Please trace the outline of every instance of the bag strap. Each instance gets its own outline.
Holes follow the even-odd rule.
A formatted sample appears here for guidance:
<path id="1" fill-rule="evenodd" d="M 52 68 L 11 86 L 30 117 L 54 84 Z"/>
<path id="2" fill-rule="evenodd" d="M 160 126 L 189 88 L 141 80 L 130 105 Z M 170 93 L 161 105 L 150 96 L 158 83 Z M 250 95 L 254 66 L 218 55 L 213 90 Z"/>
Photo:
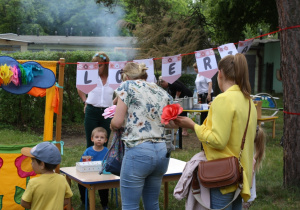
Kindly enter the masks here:
<path id="1" fill-rule="evenodd" d="M 249 98 L 249 107 L 248 118 L 246 126 L 242 140 L 241 149 L 241 151 L 244 149 L 245 140 L 248 126 L 249 122 L 251 107 L 251 103 Z M 241 152 L 240 153 L 239 157 L 240 155 L 241 157 Z"/>
<path id="2" fill-rule="evenodd" d="M 113 138 L 113 141 L 109 149 L 105 155 L 102 161 L 102 167 L 100 171 L 99 172 L 100 176 L 102 174 L 104 170 L 106 165 L 106 161 L 110 153 L 115 146 L 120 140 L 121 142 L 121 139 L 119 138 Z M 115 130 L 115 135 L 119 135 L 119 136 L 121 135 L 123 131 L 122 128 L 120 130 L 119 128 L 116 132 Z"/>

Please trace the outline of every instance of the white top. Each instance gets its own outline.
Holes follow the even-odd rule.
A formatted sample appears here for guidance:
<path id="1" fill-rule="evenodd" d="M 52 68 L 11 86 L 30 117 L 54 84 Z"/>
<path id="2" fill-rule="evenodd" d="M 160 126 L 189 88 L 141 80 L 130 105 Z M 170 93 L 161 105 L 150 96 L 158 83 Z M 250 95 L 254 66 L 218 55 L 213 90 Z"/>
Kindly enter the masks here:
<path id="1" fill-rule="evenodd" d="M 102 81 L 100 77 L 98 77 L 97 82 L 97 87 L 92 90 L 92 91 L 88 93 L 88 97 L 86 101 L 86 103 L 94 106 L 95 107 L 108 107 L 112 106 L 113 96 L 114 90 L 109 86 L 108 81 L 108 79 L 106 83 L 103 87 Z"/>
<path id="2" fill-rule="evenodd" d="M 212 82 L 212 80 L 201 75 L 197 74 L 197 76 L 195 82 L 196 87 L 198 95 L 199 94 L 209 93 L 208 92 L 209 81 L 210 82 Z M 211 93 L 213 93 L 213 89 L 212 88 Z"/>

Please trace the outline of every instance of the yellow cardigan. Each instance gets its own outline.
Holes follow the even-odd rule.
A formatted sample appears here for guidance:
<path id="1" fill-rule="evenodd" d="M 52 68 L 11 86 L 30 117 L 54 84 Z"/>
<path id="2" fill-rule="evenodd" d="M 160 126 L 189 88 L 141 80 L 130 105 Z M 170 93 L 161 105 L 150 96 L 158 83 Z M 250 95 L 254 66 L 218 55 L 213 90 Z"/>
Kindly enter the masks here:
<path id="1" fill-rule="evenodd" d="M 248 117 L 249 107 L 249 99 L 246 99 L 237 85 L 233 85 L 223 93 L 218 95 L 213 101 L 209 110 L 207 117 L 202 126 L 196 124 L 194 128 L 197 136 L 202 143 L 207 159 L 210 160 L 218 159 L 226 157 L 234 156 L 238 157 L 239 155 L 242 139 L 245 129 Z M 250 197 L 250 191 L 252 179 L 252 175 L 254 147 L 254 141 L 256 133 L 257 117 L 256 109 L 254 104 L 251 99 L 251 109 L 249 123 L 244 148 L 241 159 L 241 163 L 244 169 L 243 176 L 243 188 L 241 192 L 242 197 L 246 202 Z M 221 193 L 224 194 L 235 191 L 237 187 L 236 185 L 221 188 Z"/>

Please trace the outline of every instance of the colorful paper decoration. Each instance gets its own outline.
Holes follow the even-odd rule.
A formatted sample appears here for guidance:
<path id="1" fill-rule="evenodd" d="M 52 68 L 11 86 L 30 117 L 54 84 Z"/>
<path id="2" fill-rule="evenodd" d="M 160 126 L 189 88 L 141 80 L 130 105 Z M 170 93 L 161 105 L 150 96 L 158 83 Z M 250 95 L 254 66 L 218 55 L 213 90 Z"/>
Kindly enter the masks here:
<path id="1" fill-rule="evenodd" d="M 7 56 L 0 56 L 0 84 L 3 89 L 8 92 L 16 94 L 23 94 L 29 92 L 33 87 L 44 88 L 48 88 L 52 87 L 55 83 L 55 74 L 49 69 L 43 67 L 38 63 L 33 61 L 29 61 L 21 64 L 17 61 L 11 57 Z"/>

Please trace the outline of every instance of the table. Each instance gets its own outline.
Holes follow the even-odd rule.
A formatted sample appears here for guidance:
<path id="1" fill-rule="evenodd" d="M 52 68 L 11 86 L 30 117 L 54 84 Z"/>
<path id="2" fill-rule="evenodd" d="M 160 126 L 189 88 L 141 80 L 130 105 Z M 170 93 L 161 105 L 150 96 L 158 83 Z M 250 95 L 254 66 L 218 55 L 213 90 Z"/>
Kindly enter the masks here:
<path id="1" fill-rule="evenodd" d="M 179 127 L 179 133 L 178 131 L 179 137 L 179 148 L 182 149 L 182 129 L 183 128 Z M 208 110 L 202 110 L 196 109 L 194 110 L 183 110 L 183 112 L 198 112 L 199 113 L 203 112 L 207 112 L 210 110 L 206 109 Z"/>
<path id="2" fill-rule="evenodd" d="M 119 187 L 120 181 L 120 177 L 110 174 L 103 174 L 101 175 L 97 172 L 80 172 L 76 170 L 76 167 L 63 167 L 59 169 L 61 173 L 66 175 L 66 179 L 71 186 L 71 180 L 72 180 L 84 186 L 88 189 L 89 193 L 89 198 L 90 210 L 95 210 L 95 194 L 96 190 L 103 189 L 114 188 Z M 179 179 L 185 166 L 186 162 L 176 159 L 170 158 L 169 166 L 167 171 L 163 177 L 162 183 L 164 184 L 164 209 L 167 209 L 168 205 L 168 181 L 175 181 Z M 71 210 L 71 198 L 67 210 Z"/>

